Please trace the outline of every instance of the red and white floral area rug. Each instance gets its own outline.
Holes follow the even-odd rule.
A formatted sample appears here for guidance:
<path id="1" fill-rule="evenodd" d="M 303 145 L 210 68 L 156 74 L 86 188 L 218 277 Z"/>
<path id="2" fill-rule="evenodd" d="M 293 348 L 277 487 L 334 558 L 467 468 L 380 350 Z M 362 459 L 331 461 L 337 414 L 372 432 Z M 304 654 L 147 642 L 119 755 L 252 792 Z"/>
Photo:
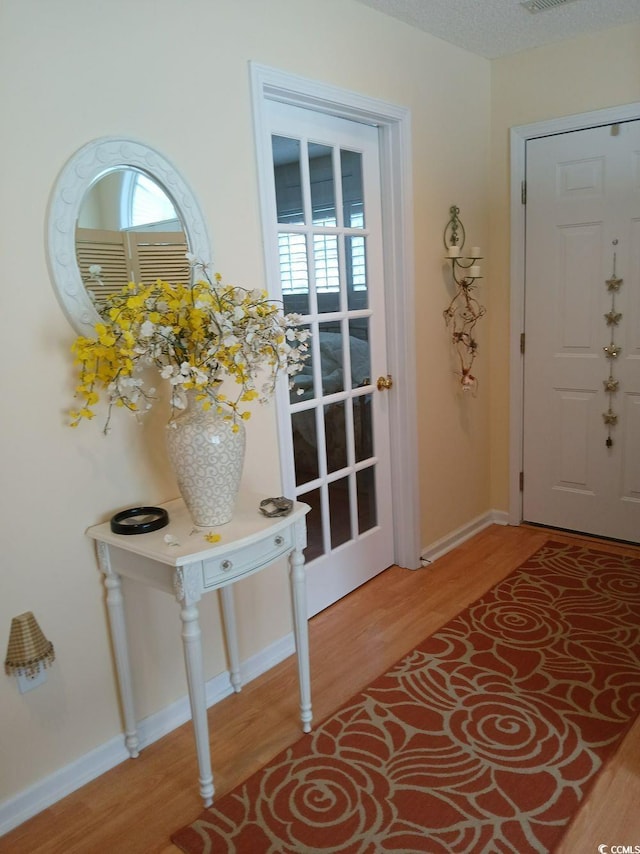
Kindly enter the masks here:
<path id="1" fill-rule="evenodd" d="M 381 854 L 489 852 L 552 852 L 605 761 L 611 756 L 640 710 L 640 560 L 607 553 L 580 545 L 548 542 L 519 568 L 418 647 L 335 714 L 172 837 L 173 842 L 190 854 L 209 852 L 268 854 Z"/>

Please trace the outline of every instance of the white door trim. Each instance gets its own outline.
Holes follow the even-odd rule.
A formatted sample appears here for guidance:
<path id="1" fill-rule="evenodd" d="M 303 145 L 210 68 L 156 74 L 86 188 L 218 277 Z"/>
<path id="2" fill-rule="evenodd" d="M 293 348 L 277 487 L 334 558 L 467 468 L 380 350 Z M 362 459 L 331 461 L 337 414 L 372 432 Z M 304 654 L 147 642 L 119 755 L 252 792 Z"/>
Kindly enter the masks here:
<path id="1" fill-rule="evenodd" d="M 392 503 L 393 507 L 394 559 L 398 565 L 412 569 L 419 568 L 421 546 L 419 496 L 417 472 L 417 424 L 415 355 L 414 298 L 410 111 L 405 108 L 251 62 L 250 69 L 257 158 L 260 164 L 259 175 L 262 222 L 266 225 L 269 215 L 265 204 L 269 196 L 263 183 L 271 168 L 271 152 L 262 150 L 265 101 L 274 100 L 377 127 L 379 134 L 385 261 L 387 348 L 390 372 L 394 377 L 393 393 L 389 396 L 390 414 Z M 269 250 L 265 239 L 265 254 Z"/>
<path id="2" fill-rule="evenodd" d="M 525 207 L 522 203 L 521 190 L 526 174 L 526 144 L 529 139 L 620 122 L 640 119 L 640 102 L 510 128 L 511 185 L 510 202 L 510 307 L 510 442 L 509 481 L 509 524 L 516 525 L 522 521 L 522 495 L 519 482 L 523 456 L 523 406 L 524 396 L 523 357 L 520 351 L 520 339 L 524 329 L 525 273 Z"/>

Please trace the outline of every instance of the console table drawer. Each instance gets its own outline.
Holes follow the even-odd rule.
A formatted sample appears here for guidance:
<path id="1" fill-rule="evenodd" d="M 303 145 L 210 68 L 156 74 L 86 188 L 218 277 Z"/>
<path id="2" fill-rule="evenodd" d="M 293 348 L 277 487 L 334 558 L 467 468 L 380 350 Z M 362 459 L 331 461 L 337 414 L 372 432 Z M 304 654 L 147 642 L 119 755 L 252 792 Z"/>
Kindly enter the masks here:
<path id="1" fill-rule="evenodd" d="M 293 534 L 290 528 L 269 538 L 229 553 L 219 558 L 211 558 L 203 562 L 203 583 L 205 588 L 216 584 L 231 577 L 236 577 L 273 561 L 278 557 L 287 553 L 293 548 Z"/>

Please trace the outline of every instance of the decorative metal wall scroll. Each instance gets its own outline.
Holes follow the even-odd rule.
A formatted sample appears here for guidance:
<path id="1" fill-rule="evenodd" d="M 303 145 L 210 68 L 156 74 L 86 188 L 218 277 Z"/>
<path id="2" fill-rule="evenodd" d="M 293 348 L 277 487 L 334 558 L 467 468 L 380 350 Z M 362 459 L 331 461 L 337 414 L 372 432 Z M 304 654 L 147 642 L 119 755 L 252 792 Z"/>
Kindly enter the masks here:
<path id="1" fill-rule="evenodd" d="M 465 258 L 461 253 L 465 240 L 465 231 L 459 216 L 459 208 L 455 205 L 450 207 L 450 219 L 445 228 L 444 235 L 444 244 L 447 251 L 446 259 L 451 262 L 452 276 L 457 287 L 456 292 L 448 307 L 443 313 L 446 324 L 451 330 L 451 336 L 460 364 L 460 381 L 464 391 L 477 389 L 477 378 L 470 372 L 478 349 L 474 330 L 479 319 L 484 316 L 486 310 L 472 294 L 477 280 L 481 278 L 480 267 L 477 263 L 481 258 L 480 247 L 473 247 L 470 255 Z"/>
<path id="2" fill-rule="evenodd" d="M 609 363 L 609 377 L 602 382 L 609 401 L 608 411 L 603 413 L 603 418 L 607 431 L 606 445 L 609 449 L 613 446 L 612 429 L 618 422 L 618 416 L 613 409 L 613 402 L 614 396 L 619 389 L 619 380 L 615 379 L 613 367 L 622 349 L 615 342 L 615 331 L 623 315 L 616 311 L 615 297 L 624 281 L 616 275 L 616 253 L 614 248 L 613 257 L 613 268 L 611 277 L 605 282 L 608 291 L 611 295 L 611 310 L 604 315 L 607 324 L 611 332 L 609 344 L 603 347 L 607 359 Z M 616 238 L 613 242 L 614 247 L 619 243 Z"/>

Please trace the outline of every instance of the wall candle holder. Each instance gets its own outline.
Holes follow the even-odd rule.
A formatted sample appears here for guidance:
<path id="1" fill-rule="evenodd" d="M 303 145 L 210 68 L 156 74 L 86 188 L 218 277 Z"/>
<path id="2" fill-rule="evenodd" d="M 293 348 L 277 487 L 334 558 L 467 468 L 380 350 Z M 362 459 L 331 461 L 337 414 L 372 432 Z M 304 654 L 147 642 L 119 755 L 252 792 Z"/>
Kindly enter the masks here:
<path id="1" fill-rule="evenodd" d="M 459 217 L 460 209 L 454 205 L 449 208 L 450 218 L 445 228 L 443 238 L 446 251 L 446 258 L 451 264 L 451 270 L 456 289 L 453 299 L 443 313 L 446 324 L 451 330 L 451 339 L 456 351 L 460 366 L 459 376 L 463 391 L 477 391 L 478 379 L 470 372 L 477 353 L 478 345 L 475 336 L 475 325 L 486 313 L 486 308 L 482 306 L 473 294 L 478 279 L 482 278 L 481 269 L 477 262 L 482 260 L 480 247 L 473 247 L 469 255 L 465 257 L 462 253 L 465 241 L 465 229 Z"/>

